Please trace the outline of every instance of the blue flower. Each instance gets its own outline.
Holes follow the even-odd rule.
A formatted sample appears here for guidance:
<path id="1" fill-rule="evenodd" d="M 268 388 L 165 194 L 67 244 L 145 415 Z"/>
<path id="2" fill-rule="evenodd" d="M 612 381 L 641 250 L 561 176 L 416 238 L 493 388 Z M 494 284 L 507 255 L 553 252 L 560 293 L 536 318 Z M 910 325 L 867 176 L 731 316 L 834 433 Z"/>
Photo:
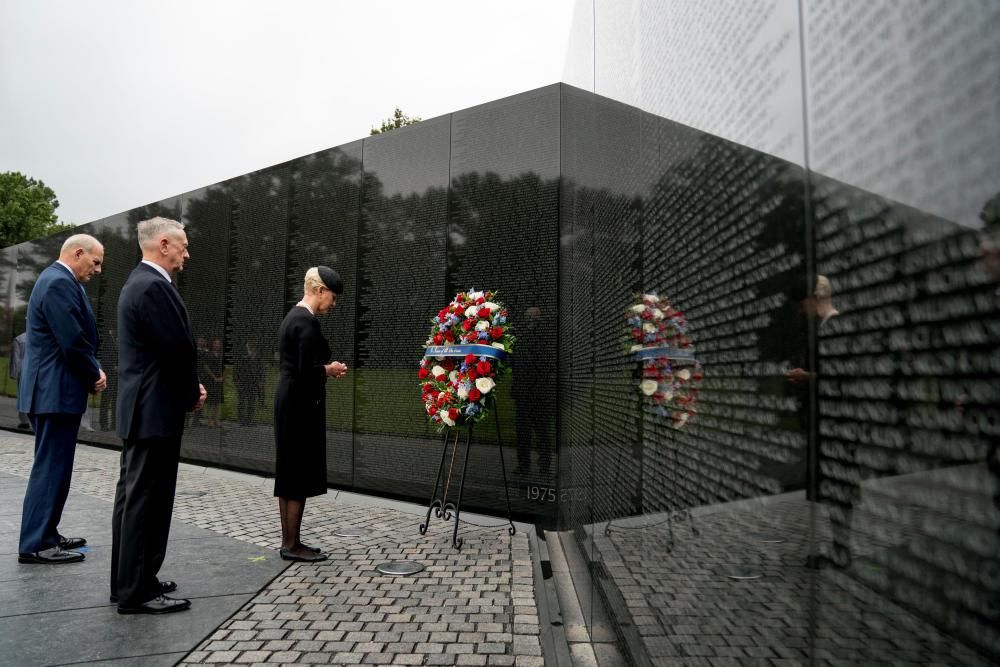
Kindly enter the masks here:
<path id="1" fill-rule="evenodd" d="M 488 340 L 489 338 L 489 333 L 487 332 L 483 331 L 478 333 L 478 340 Z"/>

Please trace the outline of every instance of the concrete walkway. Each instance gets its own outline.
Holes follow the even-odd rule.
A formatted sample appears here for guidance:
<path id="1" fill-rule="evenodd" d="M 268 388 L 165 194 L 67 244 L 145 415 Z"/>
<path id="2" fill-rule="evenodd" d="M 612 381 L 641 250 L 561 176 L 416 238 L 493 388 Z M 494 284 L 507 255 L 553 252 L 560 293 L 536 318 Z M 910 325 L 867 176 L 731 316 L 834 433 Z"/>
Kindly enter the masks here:
<path id="1" fill-rule="evenodd" d="M 528 527 L 518 523 L 515 536 L 508 535 L 506 523 L 491 517 L 463 515 L 461 552 L 451 546 L 451 524 L 433 520 L 426 536 L 418 533 L 425 507 L 336 491 L 307 502 L 302 540 L 322 547 L 331 559 L 317 564 L 286 563 L 278 558 L 279 526 L 271 479 L 181 464 L 168 557 L 160 576 L 179 582 L 178 596 L 193 598 L 192 611 L 161 617 L 119 617 L 107 598 L 111 503 L 118 470 L 118 452 L 79 445 L 71 495 L 60 527 L 64 534 L 86 536 L 91 542 L 83 564 L 48 566 L 18 564 L 15 558 L 21 501 L 32 458 L 33 438 L 5 431 L 0 434 L 0 555 L 0 657 L 17 665 L 100 664 L 292 664 L 544 665 Z M 378 564 L 391 561 L 418 562 L 426 568 L 413 576 L 385 576 L 376 571 Z M 362 535 L 338 537 L 346 529 L 361 529 Z"/>

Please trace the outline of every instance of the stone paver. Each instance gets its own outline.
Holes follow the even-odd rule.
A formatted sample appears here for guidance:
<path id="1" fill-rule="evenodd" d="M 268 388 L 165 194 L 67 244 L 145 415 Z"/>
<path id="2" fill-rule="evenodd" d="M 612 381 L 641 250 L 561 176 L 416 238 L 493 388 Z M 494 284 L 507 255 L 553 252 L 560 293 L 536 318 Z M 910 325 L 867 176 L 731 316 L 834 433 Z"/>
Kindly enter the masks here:
<path id="1" fill-rule="evenodd" d="M 451 546 L 451 525 L 435 519 L 424 536 L 417 531 L 423 517 L 418 508 L 386 507 L 352 494 L 334 492 L 308 501 L 303 528 L 303 541 L 323 548 L 330 560 L 315 564 L 292 564 L 178 664 L 487 664 L 492 657 L 510 657 L 492 664 L 538 664 L 540 652 L 538 617 L 533 596 L 522 595 L 534 586 L 528 539 L 522 530 L 511 537 L 503 527 L 462 526 L 459 533 L 466 539 L 460 552 Z M 272 480 L 181 464 L 173 518 L 244 542 L 277 549 L 281 540 Z M 118 452 L 80 446 L 76 456 L 72 490 L 112 501 L 118 470 Z M 0 470 L 26 478 L 32 462 L 32 440 L 21 435 L 0 435 Z M 408 578 L 380 575 L 375 566 L 393 560 L 417 561 L 426 569 Z M 368 529 L 366 536 L 341 538 L 333 534 L 347 527 Z"/>

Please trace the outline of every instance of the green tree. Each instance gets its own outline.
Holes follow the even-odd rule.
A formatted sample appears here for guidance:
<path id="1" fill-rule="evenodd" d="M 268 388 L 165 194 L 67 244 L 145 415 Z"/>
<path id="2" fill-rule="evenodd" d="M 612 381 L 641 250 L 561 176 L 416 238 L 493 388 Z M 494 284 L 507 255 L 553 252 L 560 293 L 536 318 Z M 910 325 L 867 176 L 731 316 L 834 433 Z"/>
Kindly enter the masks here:
<path id="1" fill-rule="evenodd" d="M 55 211 L 59 204 L 54 191 L 41 181 L 26 176 L 18 172 L 2 172 L 0 176 L 0 247 L 5 247 L 68 229 L 70 225 L 59 224 Z"/>
<path id="2" fill-rule="evenodd" d="M 419 117 L 411 117 L 407 115 L 398 107 L 396 107 L 392 118 L 383 120 L 381 126 L 377 129 L 372 126 L 370 134 L 375 135 L 381 134 L 391 130 L 417 123 L 423 120 Z"/>

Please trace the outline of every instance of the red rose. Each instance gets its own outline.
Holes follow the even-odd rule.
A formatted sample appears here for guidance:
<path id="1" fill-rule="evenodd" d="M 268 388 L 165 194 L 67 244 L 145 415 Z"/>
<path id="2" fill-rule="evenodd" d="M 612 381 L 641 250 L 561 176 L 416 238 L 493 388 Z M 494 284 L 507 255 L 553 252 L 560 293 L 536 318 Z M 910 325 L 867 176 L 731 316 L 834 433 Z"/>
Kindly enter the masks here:
<path id="1" fill-rule="evenodd" d="M 433 416 L 438 412 L 437 407 L 436 407 L 432 405 L 427 409 L 429 416 Z"/>
<path id="2" fill-rule="evenodd" d="M 447 330 L 444 335 L 445 339 L 450 342 L 454 342 L 455 338 L 455 337 L 451 330 Z"/>
<path id="3" fill-rule="evenodd" d="M 484 297 L 480 296 L 475 302 L 476 305 L 480 305 L 484 303 L 485 303 L 486 299 Z"/>
<path id="4" fill-rule="evenodd" d="M 468 399 L 473 402 L 478 401 L 481 397 L 481 393 L 477 388 L 472 388 L 468 394 Z"/>
<path id="5" fill-rule="evenodd" d="M 418 374 L 419 379 L 423 380 L 424 379 L 428 377 L 429 373 L 427 369 L 423 367 L 419 369 Z"/>
<path id="6" fill-rule="evenodd" d="M 463 330 L 468 332 L 472 330 L 475 324 L 471 319 L 467 319 L 462 322 L 462 326 Z"/>
<path id="7" fill-rule="evenodd" d="M 433 338 L 433 341 L 435 345 L 442 345 L 444 341 L 444 337 L 439 333 L 440 334 L 435 334 Z"/>
<path id="8" fill-rule="evenodd" d="M 425 383 L 423 386 L 424 393 L 425 392 L 429 393 L 433 391 L 433 385 L 429 383 Z"/>
<path id="9" fill-rule="evenodd" d="M 475 355 L 471 354 L 467 354 L 464 360 L 465 364 L 469 366 L 471 366 L 476 363 L 476 359 Z"/>
<path id="10" fill-rule="evenodd" d="M 460 303 L 464 301 L 466 297 L 465 297 L 464 293 L 460 293 L 456 296 L 455 301 Z"/>
<path id="11" fill-rule="evenodd" d="M 477 363 L 476 369 L 479 375 L 485 376 L 491 372 L 491 364 L 487 361 L 481 361 Z"/>
<path id="12" fill-rule="evenodd" d="M 470 367 L 467 372 L 467 376 L 470 380 L 474 380 L 477 379 L 478 375 L 477 371 L 476 371 L 475 367 Z"/>
<path id="13" fill-rule="evenodd" d="M 460 413 L 457 408 L 449 408 L 448 413 L 449 418 L 453 421 L 456 421 L 458 418 Z"/>
<path id="14" fill-rule="evenodd" d="M 500 340 L 503 336 L 503 329 L 499 326 L 495 326 L 490 330 L 490 334 L 493 340 Z"/>
<path id="15" fill-rule="evenodd" d="M 480 319 L 489 319 L 491 312 L 489 308 L 480 308 L 477 314 Z"/>
<path id="16" fill-rule="evenodd" d="M 447 378 L 445 374 L 441 374 L 437 376 L 436 375 L 435 380 L 439 382 L 445 382 Z"/>

